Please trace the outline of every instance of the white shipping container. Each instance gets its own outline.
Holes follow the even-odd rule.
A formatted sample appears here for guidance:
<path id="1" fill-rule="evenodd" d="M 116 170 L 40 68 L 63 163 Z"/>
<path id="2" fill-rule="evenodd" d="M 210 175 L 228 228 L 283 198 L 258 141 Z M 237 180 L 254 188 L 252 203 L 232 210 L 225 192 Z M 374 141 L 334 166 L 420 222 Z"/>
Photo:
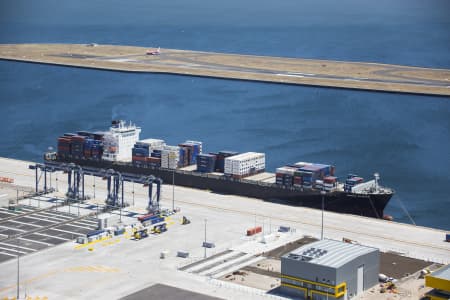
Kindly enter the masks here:
<path id="1" fill-rule="evenodd" d="M 265 153 L 246 152 L 248 153 L 243 153 L 238 155 L 225 158 L 225 173 L 235 175 L 246 175 L 252 172 L 256 172 L 261 171 L 265 169 Z"/>
<path id="2" fill-rule="evenodd" d="M 276 169 L 276 173 L 284 174 L 294 176 L 294 174 L 296 170 L 295 168 L 287 167 L 280 167 Z"/>
<path id="3" fill-rule="evenodd" d="M 148 139 L 140 140 L 139 143 L 145 144 L 149 145 L 150 150 L 162 150 L 164 147 L 166 145 L 164 140 L 160 139 L 155 139 L 152 138 Z"/>
<path id="4" fill-rule="evenodd" d="M 104 229 L 110 227 L 116 226 L 120 221 L 119 216 L 115 214 L 108 213 L 98 214 L 98 229 Z"/>

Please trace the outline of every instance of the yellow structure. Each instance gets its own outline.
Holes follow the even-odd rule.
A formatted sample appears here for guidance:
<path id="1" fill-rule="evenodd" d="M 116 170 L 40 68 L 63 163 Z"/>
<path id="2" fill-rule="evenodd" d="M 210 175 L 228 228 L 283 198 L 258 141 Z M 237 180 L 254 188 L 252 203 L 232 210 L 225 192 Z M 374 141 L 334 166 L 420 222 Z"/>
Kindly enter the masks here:
<path id="1" fill-rule="evenodd" d="M 304 297 L 307 298 L 308 293 L 313 297 L 314 294 L 318 294 L 326 296 L 330 296 L 336 298 L 344 297 L 346 289 L 346 283 L 344 282 L 335 286 L 318 282 L 303 279 L 291 276 L 281 275 L 284 280 L 280 285 L 303 291 Z M 288 283 L 289 281 L 293 281 L 294 284 Z"/>
<path id="2" fill-rule="evenodd" d="M 450 299 L 450 265 L 447 265 L 435 271 L 431 274 L 425 277 L 425 285 L 434 289 L 425 295 L 431 300 L 446 300 Z"/>

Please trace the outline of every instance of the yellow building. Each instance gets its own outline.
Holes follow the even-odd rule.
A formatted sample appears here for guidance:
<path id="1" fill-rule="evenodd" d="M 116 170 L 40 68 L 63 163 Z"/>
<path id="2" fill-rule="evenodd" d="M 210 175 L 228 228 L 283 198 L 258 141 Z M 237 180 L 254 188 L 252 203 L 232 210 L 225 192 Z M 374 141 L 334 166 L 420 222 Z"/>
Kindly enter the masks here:
<path id="1" fill-rule="evenodd" d="M 431 274 L 425 277 L 425 285 L 434 289 L 425 295 L 431 300 L 446 300 L 450 299 L 450 265 L 447 265 L 435 271 Z"/>

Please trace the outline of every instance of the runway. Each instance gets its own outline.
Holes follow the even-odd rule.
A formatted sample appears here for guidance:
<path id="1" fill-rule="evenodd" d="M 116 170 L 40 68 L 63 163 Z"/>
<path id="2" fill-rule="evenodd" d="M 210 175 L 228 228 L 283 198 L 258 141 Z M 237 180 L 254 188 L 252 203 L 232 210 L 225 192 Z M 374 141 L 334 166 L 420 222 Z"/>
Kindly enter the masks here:
<path id="1" fill-rule="evenodd" d="M 258 56 L 168 49 L 161 49 L 160 55 L 146 55 L 147 48 L 129 46 L 85 44 L 5 44 L 0 46 L 0 59 L 9 60 L 108 70 L 113 71 L 153 73 L 173 74 L 266 82 L 368 90 L 379 91 L 450 96 L 450 70 L 444 69 L 435 69 L 362 62 L 353 62 Z"/>

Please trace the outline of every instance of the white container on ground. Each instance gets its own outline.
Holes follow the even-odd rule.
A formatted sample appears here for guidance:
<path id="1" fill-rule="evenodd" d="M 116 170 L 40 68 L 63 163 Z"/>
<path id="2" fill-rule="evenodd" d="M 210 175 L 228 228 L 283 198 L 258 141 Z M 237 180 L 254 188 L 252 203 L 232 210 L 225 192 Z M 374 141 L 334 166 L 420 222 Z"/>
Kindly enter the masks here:
<path id="1" fill-rule="evenodd" d="M 103 213 L 98 215 L 98 229 L 104 229 L 106 228 L 115 226 L 119 224 L 120 220 L 119 215 L 108 213 Z"/>

